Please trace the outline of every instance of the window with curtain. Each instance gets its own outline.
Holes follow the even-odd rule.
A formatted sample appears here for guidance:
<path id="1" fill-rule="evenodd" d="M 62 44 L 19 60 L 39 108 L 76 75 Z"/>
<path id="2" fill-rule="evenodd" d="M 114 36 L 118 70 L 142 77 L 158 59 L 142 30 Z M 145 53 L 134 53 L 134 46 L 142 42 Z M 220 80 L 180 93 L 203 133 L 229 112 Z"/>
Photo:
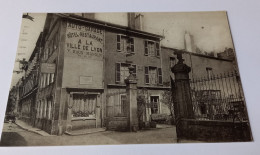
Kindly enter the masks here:
<path id="1" fill-rule="evenodd" d="M 97 96 L 95 95 L 90 95 L 78 94 L 74 94 L 73 97 L 72 118 L 82 117 L 86 117 L 95 118 L 95 117 L 96 111 L 95 113 L 97 101 Z"/>

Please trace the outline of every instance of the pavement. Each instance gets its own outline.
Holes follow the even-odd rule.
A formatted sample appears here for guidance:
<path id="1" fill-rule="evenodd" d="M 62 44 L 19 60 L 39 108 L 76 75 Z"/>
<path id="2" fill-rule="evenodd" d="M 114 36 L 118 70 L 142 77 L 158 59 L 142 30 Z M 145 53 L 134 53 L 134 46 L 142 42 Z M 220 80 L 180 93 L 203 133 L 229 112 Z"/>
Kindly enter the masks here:
<path id="1" fill-rule="evenodd" d="M 33 127 L 24 122 L 20 120 L 16 120 L 15 124 L 21 128 L 30 132 L 32 132 L 38 134 L 42 136 L 53 136 L 55 135 L 50 135 L 50 134 L 38 128 Z"/>
<path id="2" fill-rule="evenodd" d="M 17 121 L 16 124 L 12 123 L 4 123 L 4 126 L 0 142 L 0 146 L 57 146 L 80 145 L 107 145 L 130 144 L 152 144 L 177 143 L 176 128 L 172 125 L 168 125 L 162 124 L 157 125 L 157 128 L 137 131 L 138 132 L 127 132 L 107 131 L 103 131 L 105 129 L 97 129 L 96 131 L 100 130 L 102 131 L 85 134 L 74 135 L 74 136 L 65 134 L 61 136 L 50 135 L 42 130 L 32 127 L 20 121 Z M 201 141 L 180 140 L 178 143 L 196 143 Z"/>

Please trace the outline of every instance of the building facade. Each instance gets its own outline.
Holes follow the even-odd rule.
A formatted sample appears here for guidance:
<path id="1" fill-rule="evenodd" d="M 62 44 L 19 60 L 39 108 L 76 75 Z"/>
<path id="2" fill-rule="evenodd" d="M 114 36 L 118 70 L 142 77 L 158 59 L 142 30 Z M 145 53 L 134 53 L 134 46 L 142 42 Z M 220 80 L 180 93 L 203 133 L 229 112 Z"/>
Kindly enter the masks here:
<path id="1" fill-rule="evenodd" d="M 37 42 L 36 49 L 29 60 L 28 67 L 29 68 L 21 85 L 21 93 L 19 101 L 19 111 L 21 114 L 21 118 L 30 124 L 51 134 L 58 135 L 80 129 L 97 128 L 105 127 L 110 130 L 118 129 L 123 130 L 127 127 L 127 108 L 126 104 L 127 100 L 125 79 L 129 76 L 129 66 L 134 67 L 134 75 L 137 79 L 137 94 L 144 96 L 149 104 L 145 109 L 143 116 L 143 121 L 147 123 L 151 122 L 151 115 L 162 114 L 169 115 L 170 111 L 166 104 L 161 102 L 163 93 L 170 90 L 171 78 L 175 79 L 170 70 L 176 63 L 175 49 L 160 46 L 161 44 L 162 36 L 142 31 L 141 15 L 130 13 L 128 17 L 130 26 L 126 27 L 95 20 L 93 14 L 48 14 L 43 31 Z M 202 76 L 206 76 L 212 72 L 217 73 L 233 70 L 232 62 L 229 60 L 197 54 L 195 53 L 183 52 L 183 56 L 187 65 L 191 66 L 192 70 L 190 77 Z"/>

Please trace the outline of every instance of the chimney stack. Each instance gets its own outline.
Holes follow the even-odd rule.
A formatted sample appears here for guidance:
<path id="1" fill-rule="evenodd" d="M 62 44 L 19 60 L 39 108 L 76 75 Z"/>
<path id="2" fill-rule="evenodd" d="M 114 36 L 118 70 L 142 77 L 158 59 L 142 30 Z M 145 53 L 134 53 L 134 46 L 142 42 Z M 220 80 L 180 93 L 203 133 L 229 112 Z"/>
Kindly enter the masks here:
<path id="1" fill-rule="evenodd" d="M 132 13 L 128 13 L 128 27 L 132 29 L 141 30 L 143 30 L 143 15 L 139 13 L 135 13 L 131 12 Z"/>

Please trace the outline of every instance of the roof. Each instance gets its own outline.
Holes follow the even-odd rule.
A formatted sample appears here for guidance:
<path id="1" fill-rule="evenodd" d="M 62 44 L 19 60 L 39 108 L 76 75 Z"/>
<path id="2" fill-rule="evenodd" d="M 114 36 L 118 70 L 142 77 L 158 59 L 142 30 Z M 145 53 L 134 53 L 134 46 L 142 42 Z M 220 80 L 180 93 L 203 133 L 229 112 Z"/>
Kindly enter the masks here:
<path id="1" fill-rule="evenodd" d="M 70 14 L 68 14 L 59 13 L 55 15 L 57 15 L 63 18 L 69 19 L 70 20 L 74 20 L 80 22 L 86 23 L 97 26 L 102 27 L 108 29 L 114 30 L 123 31 L 127 33 L 138 35 L 144 36 L 156 39 L 158 40 L 158 39 L 160 40 L 164 38 L 163 36 L 147 32 L 130 28 L 126 26 L 119 25 L 94 19 L 90 19 L 75 15 Z"/>
<path id="2" fill-rule="evenodd" d="M 183 49 L 179 50 L 181 49 L 172 48 L 163 46 L 160 47 L 163 48 L 171 50 L 174 52 L 179 52 L 192 55 L 202 57 L 213 59 L 225 61 L 227 61 L 231 62 L 233 60 L 221 58 L 207 55 L 196 53 L 189 52 Z"/>

